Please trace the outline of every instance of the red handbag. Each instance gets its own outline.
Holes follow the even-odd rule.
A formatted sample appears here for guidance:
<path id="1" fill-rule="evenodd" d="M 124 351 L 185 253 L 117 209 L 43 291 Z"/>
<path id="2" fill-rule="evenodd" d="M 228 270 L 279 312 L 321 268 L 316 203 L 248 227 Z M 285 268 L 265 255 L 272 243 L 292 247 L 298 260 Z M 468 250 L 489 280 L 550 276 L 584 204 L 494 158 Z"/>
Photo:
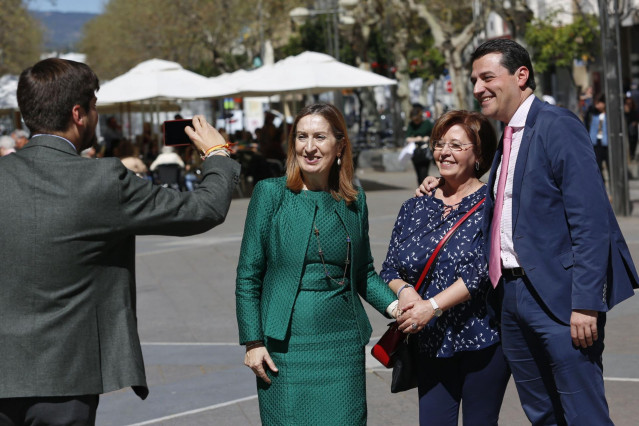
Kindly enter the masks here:
<path id="1" fill-rule="evenodd" d="M 391 368 L 394 362 L 393 357 L 400 344 L 408 335 L 399 330 L 397 320 L 389 325 L 388 329 L 380 339 L 373 347 L 371 351 L 372 356 L 387 368 Z M 455 225 L 449 230 L 438 244 L 428 260 L 423 271 L 420 276 L 414 288 L 418 292 L 426 276 L 439 253 L 449 239 L 457 229 L 470 215 L 474 213 L 485 200 L 483 197 L 479 202 L 474 205 Z"/>

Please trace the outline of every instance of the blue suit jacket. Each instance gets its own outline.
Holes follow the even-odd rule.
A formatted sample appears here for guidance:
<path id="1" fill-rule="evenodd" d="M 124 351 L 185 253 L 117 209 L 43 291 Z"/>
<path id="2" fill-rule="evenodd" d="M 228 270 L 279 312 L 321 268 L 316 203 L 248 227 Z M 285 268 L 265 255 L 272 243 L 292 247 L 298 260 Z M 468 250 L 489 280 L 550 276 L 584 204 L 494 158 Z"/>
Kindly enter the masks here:
<path id="1" fill-rule="evenodd" d="M 535 99 L 528 114 L 522 141 L 516 162 L 513 186 L 513 243 L 520 263 L 543 302 L 557 319 L 568 325 L 572 309 L 588 309 L 604 312 L 632 295 L 639 281 L 635 267 L 609 202 L 586 129 L 578 118 L 568 110 L 547 104 Z M 502 148 L 500 143 L 491 170 L 489 180 L 490 196 L 486 198 L 487 212 L 484 233 L 489 239 L 494 201 L 493 190 L 497 168 L 501 160 Z"/>

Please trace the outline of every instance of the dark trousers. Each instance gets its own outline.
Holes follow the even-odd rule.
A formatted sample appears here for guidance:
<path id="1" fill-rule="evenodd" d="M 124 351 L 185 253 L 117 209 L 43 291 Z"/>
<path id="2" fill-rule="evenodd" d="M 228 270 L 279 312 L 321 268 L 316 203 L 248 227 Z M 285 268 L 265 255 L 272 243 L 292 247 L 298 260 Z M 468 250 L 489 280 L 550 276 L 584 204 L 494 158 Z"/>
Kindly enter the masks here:
<path id="1" fill-rule="evenodd" d="M 480 426 L 497 425 L 500 409 L 510 374 L 500 343 L 481 350 L 460 352 L 449 358 L 434 358 L 422 356 L 419 364 L 418 379 L 420 425 L 458 426 L 459 407 L 462 400 L 463 426 L 475 425 Z"/>
<path id="2" fill-rule="evenodd" d="M 430 161 L 418 163 L 413 162 L 413 165 L 416 173 L 418 185 L 420 185 L 427 176 L 429 175 Z"/>
<path id="3" fill-rule="evenodd" d="M 597 143 L 593 146 L 595 153 L 596 161 L 601 173 L 603 178 L 609 178 L 609 175 L 610 166 L 608 158 L 608 146 L 604 146 L 601 144 L 601 140 L 597 140 Z M 604 161 L 606 164 L 607 174 L 608 176 L 604 177 L 603 170 L 603 165 Z"/>
<path id="4" fill-rule="evenodd" d="M 99 395 L 84 395 L 80 396 L 48 397 L 8 398 L 0 398 L 0 426 L 90 426 L 95 425 L 96 413 L 99 401 Z"/>
<path id="5" fill-rule="evenodd" d="M 559 322 L 545 308 L 528 279 L 523 278 L 501 279 L 504 295 L 502 310 L 502 346 L 513 375 L 523 409 L 532 425 L 612 425 L 604 390 L 602 358 L 605 320 L 605 313 L 598 313 L 598 339 L 589 349 L 577 348 L 571 343 L 570 326 Z"/>

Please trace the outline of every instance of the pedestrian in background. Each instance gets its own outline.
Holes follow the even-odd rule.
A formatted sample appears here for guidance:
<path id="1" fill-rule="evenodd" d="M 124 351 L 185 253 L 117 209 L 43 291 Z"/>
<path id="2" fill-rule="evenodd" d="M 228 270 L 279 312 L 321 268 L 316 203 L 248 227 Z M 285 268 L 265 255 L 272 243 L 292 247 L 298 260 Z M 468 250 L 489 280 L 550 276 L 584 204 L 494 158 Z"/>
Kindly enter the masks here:
<path id="1" fill-rule="evenodd" d="M 590 128 L 590 122 L 592 114 L 594 109 L 593 98 L 593 90 L 592 86 L 587 86 L 583 92 L 580 96 L 579 100 L 580 110 L 580 116 L 582 120 L 588 129 Z"/>
<path id="2" fill-rule="evenodd" d="M 95 94 L 99 87 L 98 78 L 86 64 L 53 58 L 41 61 L 23 71 L 19 79 L 17 97 L 22 116 L 33 135 L 29 143 L 17 153 L 0 159 L 0 222 L 7 226 L 0 227 L 0 316 L 0 425 L 93 425 L 100 394 L 130 386 L 144 400 L 148 393 L 136 319 L 135 235 L 190 235 L 204 232 L 224 221 L 239 174 L 239 165 L 229 158 L 222 137 L 199 115 L 187 133 L 197 148 L 208 156 L 203 165 L 203 180 L 199 190 L 182 193 L 154 186 L 125 168 L 117 158 L 92 159 L 81 157 L 78 153 L 95 144 L 98 119 Z"/>
<path id="3" fill-rule="evenodd" d="M 255 187 L 248 209 L 237 272 L 236 301 L 240 344 L 246 346 L 245 364 L 256 373 L 261 420 L 264 425 L 364 425 L 367 421 L 364 348 L 369 341 L 372 330 L 360 298 L 364 299 L 380 312 L 390 316 L 397 304 L 395 295 L 375 272 L 368 238 L 368 212 L 364 192 L 352 185 L 353 166 L 350 142 L 342 115 L 335 106 L 328 104 L 313 104 L 302 109 L 296 117 L 289 135 L 286 177 L 261 180 Z"/>
<path id="4" fill-rule="evenodd" d="M 626 97 L 624 100 L 624 113 L 626 125 L 628 126 L 629 154 L 629 159 L 630 161 L 634 160 L 638 141 L 639 141 L 639 110 L 631 97 Z"/>
<path id="5" fill-rule="evenodd" d="M 423 108 L 419 105 L 414 105 L 410 112 L 410 120 L 407 126 L 405 134 L 407 144 L 414 144 L 414 148 L 412 152 L 411 160 L 415 169 L 418 184 L 422 182 L 427 176 L 432 158 L 432 154 L 429 148 L 428 144 L 433 127 L 433 122 L 429 119 L 425 119 Z"/>
<path id="6" fill-rule="evenodd" d="M 104 131 L 103 140 L 104 149 L 103 156 L 105 157 L 109 157 L 113 156 L 113 146 L 115 142 L 124 139 L 121 126 L 118 122 L 115 116 L 109 116 L 106 121 L 106 127 Z"/>
<path id="7" fill-rule="evenodd" d="M 18 150 L 22 149 L 27 142 L 28 142 L 29 136 L 28 132 L 25 131 L 21 129 L 16 129 L 11 133 L 11 137 L 15 140 L 15 149 Z"/>
<path id="8" fill-rule="evenodd" d="M 596 161 L 602 176 L 604 178 L 603 165 L 605 161 L 607 173 L 605 177 L 609 177 L 609 172 L 610 167 L 608 153 L 608 138 L 606 112 L 606 103 L 604 94 L 600 94 L 596 98 L 594 105 L 596 112 L 592 116 L 589 129 L 590 139 L 592 143 L 595 154 Z"/>
<path id="9" fill-rule="evenodd" d="M 2 157 L 16 152 L 15 146 L 16 146 L 15 140 L 10 136 L 6 135 L 2 135 L 1 137 L 0 135 L 0 157 Z"/>

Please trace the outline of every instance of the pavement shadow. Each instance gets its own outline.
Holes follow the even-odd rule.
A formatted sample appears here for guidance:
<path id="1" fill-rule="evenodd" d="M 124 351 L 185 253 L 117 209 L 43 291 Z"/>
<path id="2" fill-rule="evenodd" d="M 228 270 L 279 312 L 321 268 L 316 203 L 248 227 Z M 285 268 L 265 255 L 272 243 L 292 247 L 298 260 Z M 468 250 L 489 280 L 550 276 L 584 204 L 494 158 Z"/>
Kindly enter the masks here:
<path id="1" fill-rule="evenodd" d="M 377 181 L 362 179 L 360 177 L 360 184 L 363 189 L 367 192 L 372 191 L 395 190 L 405 190 L 406 188 L 402 186 L 391 185 L 383 183 Z"/>

